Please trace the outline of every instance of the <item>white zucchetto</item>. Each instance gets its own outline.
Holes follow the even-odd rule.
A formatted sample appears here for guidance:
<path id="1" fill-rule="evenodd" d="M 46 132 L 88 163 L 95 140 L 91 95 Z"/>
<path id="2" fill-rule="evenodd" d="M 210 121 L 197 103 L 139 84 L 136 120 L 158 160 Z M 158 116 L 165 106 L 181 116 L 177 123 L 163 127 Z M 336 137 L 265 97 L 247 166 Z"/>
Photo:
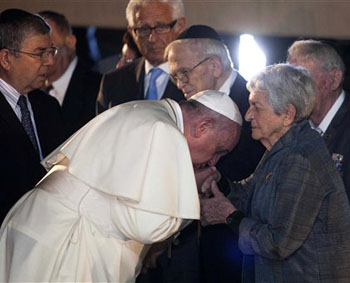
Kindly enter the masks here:
<path id="1" fill-rule="evenodd" d="M 194 100 L 202 104 L 208 108 L 226 117 L 242 126 L 242 117 L 238 107 L 234 101 L 230 97 L 224 93 L 218 91 L 212 90 L 207 90 L 196 93 L 198 94 L 193 95 L 190 99 Z"/>

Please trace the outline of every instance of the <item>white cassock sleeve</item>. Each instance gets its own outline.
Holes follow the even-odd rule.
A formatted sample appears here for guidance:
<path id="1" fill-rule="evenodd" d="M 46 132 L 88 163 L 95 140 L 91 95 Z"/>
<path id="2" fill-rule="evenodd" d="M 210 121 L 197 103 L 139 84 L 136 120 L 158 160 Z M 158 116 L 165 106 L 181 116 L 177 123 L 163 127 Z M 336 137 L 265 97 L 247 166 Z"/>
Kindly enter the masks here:
<path id="1" fill-rule="evenodd" d="M 149 244 L 164 240 L 169 237 L 177 231 L 182 223 L 182 219 L 165 215 L 145 211 L 128 206 L 123 200 L 120 205 L 112 207 L 111 212 L 112 220 L 119 230 L 126 238 L 134 240 L 144 244 Z"/>

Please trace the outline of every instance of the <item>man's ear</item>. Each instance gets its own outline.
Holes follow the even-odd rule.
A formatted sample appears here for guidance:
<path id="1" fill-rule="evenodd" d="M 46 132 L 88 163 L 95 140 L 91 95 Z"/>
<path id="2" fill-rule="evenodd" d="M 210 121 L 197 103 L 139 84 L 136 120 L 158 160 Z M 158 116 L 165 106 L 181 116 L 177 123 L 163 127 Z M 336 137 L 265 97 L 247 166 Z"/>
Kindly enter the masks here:
<path id="1" fill-rule="evenodd" d="M 295 118 L 296 114 L 296 108 L 291 104 L 287 104 L 286 108 L 283 114 L 285 118 L 283 123 L 285 127 L 286 126 L 289 126 L 294 123 Z"/>
<path id="2" fill-rule="evenodd" d="M 11 52 L 7 49 L 5 48 L 0 50 L 0 63 L 1 67 L 7 71 L 9 70 L 11 65 L 10 60 L 10 56 L 13 56 L 9 53 Z"/>
<path id="3" fill-rule="evenodd" d="M 330 86 L 332 91 L 339 89 L 342 82 L 343 72 L 340 70 L 334 70 L 330 73 L 333 74 L 329 77 L 331 77 L 331 84 Z"/>
<path id="4" fill-rule="evenodd" d="M 222 74 L 223 72 L 223 68 L 221 60 L 218 56 L 213 56 L 210 58 L 210 62 L 212 65 L 213 75 L 215 78 L 219 78 Z"/>
<path id="5" fill-rule="evenodd" d="M 201 119 L 198 123 L 196 123 L 195 127 L 194 136 L 195 138 L 199 138 L 207 134 L 211 131 L 213 127 L 213 123 L 212 119 L 208 118 L 203 118 L 205 119 Z"/>
<path id="6" fill-rule="evenodd" d="M 186 18 L 182 17 L 183 18 L 180 18 L 177 20 L 176 29 L 177 27 L 176 32 L 176 37 L 186 29 Z"/>
<path id="7" fill-rule="evenodd" d="M 69 49 L 73 50 L 71 49 L 75 50 L 77 40 L 75 35 L 71 34 L 67 36 L 66 37 L 65 44 L 66 42 L 66 44 L 69 48 Z"/>

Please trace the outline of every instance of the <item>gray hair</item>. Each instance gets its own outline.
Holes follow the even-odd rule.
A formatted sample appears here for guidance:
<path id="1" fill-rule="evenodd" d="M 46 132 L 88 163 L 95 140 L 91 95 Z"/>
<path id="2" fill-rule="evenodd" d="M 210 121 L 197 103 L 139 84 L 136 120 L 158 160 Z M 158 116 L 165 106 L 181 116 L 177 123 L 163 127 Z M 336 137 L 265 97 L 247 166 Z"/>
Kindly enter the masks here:
<path id="1" fill-rule="evenodd" d="M 6 48 L 18 50 L 21 49 L 23 43 L 28 37 L 39 34 L 44 35 L 49 33 L 51 29 L 50 27 L 41 16 L 32 14 L 26 11 L 18 9 L 7 9 L 0 14 L 0 49 Z"/>
<path id="2" fill-rule="evenodd" d="M 288 58 L 296 56 L 308 60 L 312 60 L 313 62 L 321 64 L 320 68 L 321 67 L 324 71 L 341 70 L 344 75 L 345 70 L 345 66 L 340 56 L 333 47 L 325 43 L 318 41 L 309 39 L 311 40 L 302 40 L 296 41 L 289 47 L 288 52 L 288 56 L 287 61 L 289 61 Z"/>
<path id="3" fill-rule="evenodd" d="M 61 34 L 72 34 L 72 29 L 66 17 L 62 14 L 55 11 L 47 10 L 43 10 L 45 11 L 40 11 L 38 14 L 46 20 L 50 20 L 56 24 L 57 29 L 60 33 Z"/>
<path id="4" fill-rule="evenodd" d="M 165 51 L 165 59 L 167 60 L 170 50 L 175 47 L 180 45 L 181 46 L 186 47 L 192 51 L 193 53 L 197 53 L 198 57 L 203 57 L 202 60 L 208 57 L 215 56 L 219 57 L 223 66 L 224 71 L 232 70 L 233 66 L 233 63 L 230 56 L 229 51 L 226 45 L 218 40 L 203 38 L 198 39 L 184 39 L 176 40 L 170 43 L 167 47 Z"/>
<path id="5" fill-rule="evenodd" d="M 255 91 L 261 91 L 266 93 L 268 101 L 275 113 L 275 114 L 280 115 L 284 112 L 288 104 L 294 105 L 296 112 L 295 121 L 298 122 L 306 118 L 310 115 L 314 105 L 315 97 L 315 90 L 313 81 L 310 75 L 305 69 L 287 64 L 276 64 L 267 67 L 255 76 L 247 83 L 247 87 L 250 92 Z"/>
<path id="6" fill-rule="evenodd" d="M 180 18 L 185 17 L 184 6 L 183 1 L 181 0 L 130 0 L 127 6 L 126 11 L 126 17 L 129 27 L 131 27 L 135 26 L 135 15 L 139 8 L 143 7 L 149 3 L 156 2 L 165 3 L 169 4 L 172 9 L 172 19 L 174 20 Z"/>

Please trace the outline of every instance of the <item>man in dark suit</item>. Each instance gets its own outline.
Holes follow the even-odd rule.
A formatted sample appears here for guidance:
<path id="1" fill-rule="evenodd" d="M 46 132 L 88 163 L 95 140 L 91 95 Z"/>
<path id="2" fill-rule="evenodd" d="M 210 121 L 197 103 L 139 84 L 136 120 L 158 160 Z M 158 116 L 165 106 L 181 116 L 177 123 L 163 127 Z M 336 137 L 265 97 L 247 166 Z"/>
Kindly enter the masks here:
<path id="1" fill-rule="evenodd" d="M 64 140 L 64 131 L 61 110 L 56 100 L 37 89 L 43 86 L 47 75 L 48 67 L 53 64 L 53 58 L 57 52 L 51 41 L 50 28 L 42 18 L 19 9 L 4 10 L 0 15 L 0 131 L 1 135 L 0 144 L 0 170 L 1 174 L 0 183 L 0 223 L 13 204 L 25 193 L 29 190 L 45 175 L 46 171 L 40 164 L 40 160 L 49 153 Z"/>
<path id="2" fill-rule="evenodd" d="M 93 71 L 76 56 L 76 37 L 72 34 L 72 30 L 68 21 L 64 15 L 53 11 L 43 11 L 38 13 L 45 19 L 52 29 L 51 34 L 54 45 L 59 49 L 53 65 L 49 67 L 48 74 L 48 79 L 46 84 L 50 86 L 47 90 L 49 94 L 56 98 L 62 107 L 63 116 L 69 136 L 86 124 L 90 120 L 95 117 L 96 100 L 102 75 Z"/>
<path id="3" fill-rule="evenodd" d="M 310 117 L 310 125 L 322 135 L 338 170 L 343 180 L 348 197 L 350 197 L 350 99 L 349 94 L 342 89 L 345 67 L 341 58 L 334 48 L 327 44 L 314 40 L 300 40 L 293 43 L 288 50 L 288 63 L 294 64 L 303 67 L 309 71 L 315 83 L 316 95 L 315 106 Z"/>
<path id="4" fill-rule="evenodd" d="M 97 101 L 97 112 L 100 113 L 111 107 L 128 101 L 144 99 L 150 99 L 171 98 L 178 101 L 183 100 L 183 95 L 169 79 L 169 69 L 168 64 L 164 59 L 164 51 L 167 45 L 171 42 L 184 30 L 186 23 L 182 0 L 172 1 L 147 1 L 141 0 L 137 1 L 131 0 L 126 9 L 126 16 L 128 23 L 128 29 L 143 57 L 120 69 L 105 74 L 102 80 L 100 91 Z M 149 91 L 155 83 L 156 93 Z"/>
<path id="5" fill-rule="evenodd" d="M 189 28 L 167 47 L 165 55 L 169 63 L 171 76 L 187 98 L 202 90 L 209 89 L 218 90 L 225 93 L 231 97 L 237 105 L 243 117 L 249 106 L 248 98 L 249 94 L 245 86 L 247 81 L 233 68 L 232 63 L 228 50 L 214 29 L 208 26 L 196 25 Z M 238 237 L 225 225 L 215 225 L 201 229 L 200 242 L 201 249 L 199 253 L 197 223 L 193 223 L 189 227 L 185 228 L 173 242 L 171 259 L 167 261 L 164 254 L 159 257 L 159 268 L 167 277 L 163 281 L 168 282 L 175 281 L 173 278 L 178 278 L 178 282 L 190 282 L 189 277 L 194 282 L 240 282 L 241 274 L 241 263 L 242 255 L 238 247 Z M 254 141 L 251 137 L 251 125 L 245 121 L 242 126 L 240 141 L 234 150 L 220 160 L 217 165 L 218 170 L 225 176 L 231 180 L 240 180 L 249 176 L 254 170 L 263 154 L 264 149 L 260 142 Z M 199 269 L 199 260 L 202 261 L 201 275 L 200 279 L 194 275 Z M 168 274 L 174 274 L 170 280 Z"/>

